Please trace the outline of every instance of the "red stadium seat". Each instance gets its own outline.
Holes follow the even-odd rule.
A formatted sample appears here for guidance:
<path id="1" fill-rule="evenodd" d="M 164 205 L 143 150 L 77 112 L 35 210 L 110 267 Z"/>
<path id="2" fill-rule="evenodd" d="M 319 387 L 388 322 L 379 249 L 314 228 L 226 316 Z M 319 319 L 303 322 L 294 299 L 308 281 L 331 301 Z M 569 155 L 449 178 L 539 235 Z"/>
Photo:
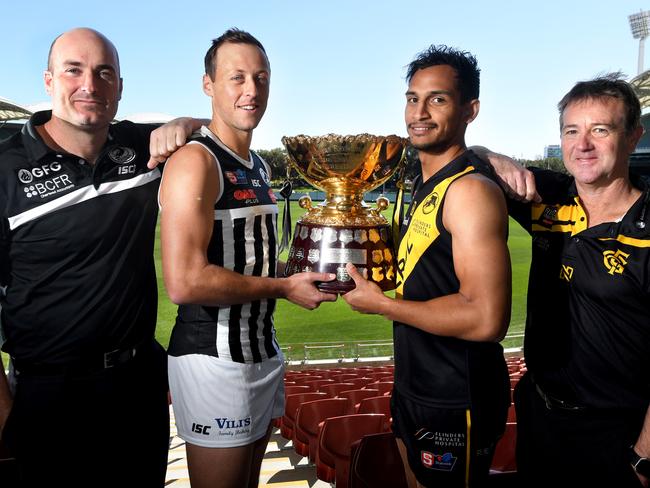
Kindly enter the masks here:
<path id="1" fill-rule="evenodd" d="M 355 385 L 351 383 L 329 383 L 322 385 L 319 389 L 319 391 L 327 393 L 330 397 L 336 397 L 341 391 L 351 390 L 355 389 Z"/>
<path id="2" fill-rule="evenodd" d="M 343 398 L 347 398 L 351 401 L 354 406 L 355 412 L 357 409 L 359 404 L 364 398 L 368 398 L 374 396 L 379 396 L 380 394 L 379 390 L 369 389 L 355 389 L 351 390 L 341 391 L 336 397 Z"/>
<path id="3" fill-rule="evenodd" d="M 329 417 L 335 417 L 352 413 L 350 400 L 342 398 L 326 398 L 302 403 L 299 407 L 296 416 L 293 432 L 294 434 L 292 438 L 295 452 L 303 456 L 307 456 L 310 462 L 315 462 L 318 443 L 319 424 Z"/>
<path id="4" fill-rule="evenodd" d="M 302 393 L 304 393 L 316 391 L 312 386 L 306 385 L 286 385 L 284 388 L 285 397 L 291 394 Z"/>
<path id="5" fill-rule="evenodd" d="M 347 488 L 349 477 L 351 444 L 367 434 L 382 432 L 385 419 L 383 414 L 355 414 L 336 417 L 331 417 L 325 420 L 319 436 L 316 464 L 317 478 L 327 482 L 335 482 L 336 488 Z"/>
<path id="6" fill-rule="evenodd" d="M 375 381 L 386 379 L 388 380 L 392 380 L 393 378 L 393 373 L 388 371 L 375 371 L 371 372 L 368 372 L 363 376 L 371 378 Z"/>
<path id="7" fill-rule="evenodd" d="M 516 422 L 516 412 L 514 404 L 511 404 L 508 409 L 507 422 L 517 423 Z"/>
<path id="8" fill-rule="evenodd" d="M 379 391 L 383 395 L 387 393 L 392 394 L 393 387 L 394 383 L 391 381 L 382 380 L 377 382 L 371 383 L 365 386 L 364 389 L 375 389 Z"/>
<path id="9" fill-rule="evenodd" d="M 404 466 L 397 445 L 394 434 L 390 432 L 366 435 L 359 440 L 352 444 L 351 457 L 349 488 L 375 488 L 379 487 L 402 488 L 408 488 Z"/>
<path id="10" fill-rule="evenodd" d="M 497 443 L 491 467 L 491 472 L 516 472 L 515 446 L 516 442 L 516 423 L 512 422 L 507 422 L 504 434 Z"/>
<path id="11" fill-rule="evenodd" d="M 336 383 L 333 379 L 318 379 L 316 380 L 308 380 L 301 383 L 303 385 L 307 385 L 312 387 L 314 392 L 315 391 L 319 391 L 320 387 L 323 385 L 329 384 Z"/>
<path id="12" fill-rule="evenodd" d="M 392 423 L 392 418 L 390 406 L 391 397 L 387 396 L 374 396 L 372 397 L 364 398 L 359 404 L 357 411 L 358 414 L 373 413 L 379 413 L 385 415 L 384 431 L 389 431 Z"/>
<path id="13" fill-rule="evenodd" d="M 361 374 L 353 373 L 343 373 L 336 375 L 332 376 L 332 380 L 333 379 L 338 382 L 347 382 L 346 380 L 350 379 L 354 379 L 362 377 L 362 375 Z"/>
<path id="14" fill-rule="evenodd" d="M 355 389 L 360 389 L 364 387 L 373 382 L 372 378 L 358 377 L 356 378 L 350 378 L 343 381 L 342 382 L 354 384 Z"/>
<path id="15" fill-rule="evenodd" d="M 327 394 L 320 392 L 309 392 L 305 393 L 299 393 L 286 396 L 285 403 L 285 411 L 281 421 L 280 432 L 283 437 L 288 440 L 291 440 L 292 436 L 296 413 L 300 404 L 309 401 L 325 398 L 327 398 Z"/>

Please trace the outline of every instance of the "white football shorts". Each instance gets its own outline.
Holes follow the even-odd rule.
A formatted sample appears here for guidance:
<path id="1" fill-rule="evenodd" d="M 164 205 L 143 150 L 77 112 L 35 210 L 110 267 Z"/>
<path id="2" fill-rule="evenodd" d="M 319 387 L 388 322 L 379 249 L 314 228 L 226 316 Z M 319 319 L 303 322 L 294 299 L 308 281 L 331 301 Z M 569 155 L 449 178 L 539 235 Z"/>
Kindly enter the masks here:
<path id="1" fill-rule="evenodd" d="M 281 353 L 260 363 L 238 363 L 207 355 L 193 354 L 178 357 L 168 356 L 169 384 L 177 431 L 180 438 L 194 445 L 213 448 L 241 446 L 251 444 L 264 436 L 273 418 L 281 417 L 284 412 L 284 361 Z"/>

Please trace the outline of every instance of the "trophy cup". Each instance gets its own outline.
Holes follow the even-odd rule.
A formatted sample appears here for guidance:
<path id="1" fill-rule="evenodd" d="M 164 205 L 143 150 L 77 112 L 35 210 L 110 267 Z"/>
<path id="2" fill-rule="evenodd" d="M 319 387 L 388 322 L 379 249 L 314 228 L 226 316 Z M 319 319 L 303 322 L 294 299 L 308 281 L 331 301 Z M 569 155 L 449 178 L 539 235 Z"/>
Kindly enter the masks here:
<path id="1" fill-rule="evenodd" d="M 327 193 L 325 201 L 316 206 L 312 205 L 311 198 L 306 195 L 300 198 L 299 205 L 308 212 L 297 221 L 285 271 L 285 277 L 300 272 L 310 271 L 336 273 L 336 281 L 319 283 L 318 288 L 322 291 L 343 294 L 356 286 L 344 267 L 349 261 L 356 266 L 364 277 L 377 283 L 383 291 L 395 289 L 395 256 L 392 244 L 391 228 L 386 218 L 379 213 L 389 207 L 389 200 L 382 196 L 376 200 L 377 207 L 369 207 L 363 200 L 363 194 L 379 186 L 391 177 L 404 161 L 407 139 L 392 135 L 384 137 L 366 134 L 351 136 L 330 134 L 322 137 L 297 136 L 281 138 L 287 151 L 289 163 L 303 179 L 316 188 Z"/>

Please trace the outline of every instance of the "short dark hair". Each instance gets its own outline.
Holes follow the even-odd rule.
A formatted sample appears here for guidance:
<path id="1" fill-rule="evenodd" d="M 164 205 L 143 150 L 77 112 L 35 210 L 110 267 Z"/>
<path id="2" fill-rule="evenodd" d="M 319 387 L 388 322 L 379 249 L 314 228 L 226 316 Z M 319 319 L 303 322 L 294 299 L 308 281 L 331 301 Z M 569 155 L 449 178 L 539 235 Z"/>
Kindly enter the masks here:
<path id="1" fill-rule="evenodd" d="M 429 48 L 419 53 L 413 61 L 408 65 L 406 79 L 409 84 L 417 71 L 423 69 L 433 66 L 442 65 L 448 65 L 456 71 L 458 86 L 462 104 L 479 97 L 480 77 L 480 71 L 475 56 L 468 52 L 459 50 L 445 45 L 431 45 Z"/>
<path id="2" fill-rule="evenodd" d="M 227 42 L 239 44 L 250 44 L 256 46 L 266 55 L 266 52 L 262 44 L 254 36 L 247 32 L 236 28 L 229 29 L 220 36 L 212 41 L 212 45 L 208 50 L 204 58 L 205 72 L 213 82 L 216 68 L 216 54 L 219 47 Z"/>
<path id="3" fill-rule="evenodd" d="M 639 100 L 631 84 L 625 81 L 623 73 L 619 72 L 615 72 L 598 76 L 591 80 L 578 82 L 561 100 L 558 104 L 558 109 L 560 113 L 560 128 L 563 128 L 563 114 L 567 106 L 572 103 L 588 100 L 612 98 L 621 100 L 625 107 L 625 131 L 629 134 L 641 125 L 641 108 Z"/>

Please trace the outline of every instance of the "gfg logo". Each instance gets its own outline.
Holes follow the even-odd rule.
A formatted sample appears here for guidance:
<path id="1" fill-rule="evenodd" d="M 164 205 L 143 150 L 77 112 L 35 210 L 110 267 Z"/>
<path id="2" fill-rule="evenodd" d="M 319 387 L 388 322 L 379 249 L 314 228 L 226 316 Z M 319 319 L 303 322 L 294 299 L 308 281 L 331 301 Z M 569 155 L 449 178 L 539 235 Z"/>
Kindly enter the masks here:
<path id="1" fill-rule="evenodd" d="M 61 163 L 53 162 L 31 169 L 20 169 L 18 172 L 18 178 L 20 182 L 24 184 L 28 184 L 32 182 L 35 178 L 41 178 L 50 174 L 61 170 Z"/>

